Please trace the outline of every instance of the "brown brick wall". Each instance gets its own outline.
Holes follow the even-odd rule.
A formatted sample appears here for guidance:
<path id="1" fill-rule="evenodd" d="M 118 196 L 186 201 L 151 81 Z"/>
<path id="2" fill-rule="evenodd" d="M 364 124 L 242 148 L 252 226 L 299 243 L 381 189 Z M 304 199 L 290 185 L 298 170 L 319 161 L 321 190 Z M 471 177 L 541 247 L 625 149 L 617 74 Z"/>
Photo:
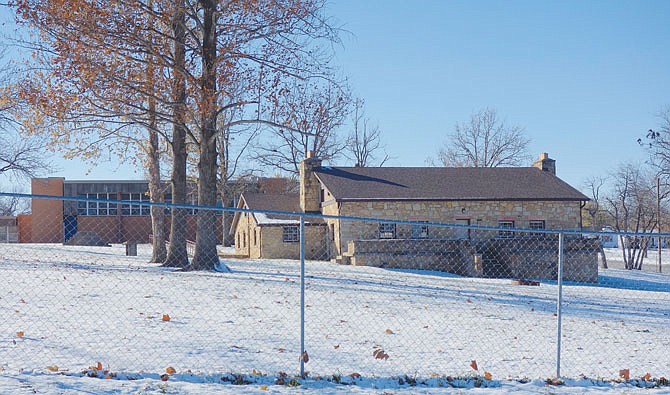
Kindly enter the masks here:
<path id="1" fill-rule="evenodd" d="M 58 243 L 63 241 L 63 202 L 59 200 L 36 199 L 32 199 L 31 220 L 31 233 L 30 242 L 39 243 Z M 33 194 L 56 196 L 63 196 L 63 178 L 39 178 L 31 180 L 31 190 Z"/>

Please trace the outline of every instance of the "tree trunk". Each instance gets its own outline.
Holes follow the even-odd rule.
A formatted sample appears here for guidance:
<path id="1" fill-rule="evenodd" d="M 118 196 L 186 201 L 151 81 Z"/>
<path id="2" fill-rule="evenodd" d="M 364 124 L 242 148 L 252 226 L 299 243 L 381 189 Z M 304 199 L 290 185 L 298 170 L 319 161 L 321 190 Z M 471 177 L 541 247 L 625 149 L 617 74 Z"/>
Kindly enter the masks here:
<path id="1" fill-rule="evenodd" d="M 201 0 L 201 4 L 203 12 L 202 73 L 201 102 L 202 120 L 199 153 L 198 169 L 199 173 L 198 194 L 198 206 L 215 206 L 217 194 L 217 157 L 216 134 L 217 106 L 216 63 L 217 44 L 216 39 L 216 0 Z M 216 231 L 216 212 L 211 210 L 199 210 L 197 218 L 197 229 L 195 253 L 190 270 L 213 270 L 219 262 L 216 246 L 217 242 Z"/>
<path id="2" fill-rule="evenodd" d="M 152 94 L 148 99 L 148 110 L 149 120 L 148 135 L 149 139 L 148 152 L 148 174 L 150 201 L 153 203 L 164 203 L 164 192 L 161 184 L 160 163 L 159 138 L 157 128 L 156 99 Z M 167 257 L 167 250 L 165 244 L 165 213 L 163 207 L 157 206 L 151 206 L 151 212 L 152 234 L 152 256 L 150 262 L 155 263 L 163 263 Z M 152 56 L 147 63 L 147 80 L 153 91 L 156 78 L 155 73 L 155 59 Z M 148 4 L 149 9 L 153 9 L 153 2 L 150 0 Z M 153 29 L 153 21 L 150 21 L 150 30 Z"/>
<path id="3" fill-rule="evenodd" d="M 151 115 L 151 125 L 149 129 L 149 185 L 150 201 L 154 203 L 160 203 L 164 202 L 164 197 L 160 177 L 160 159 L 158 139 L 158 135 L 155 128 L 156 124 L 155 119 L 155 104 L 150 104 L 150 110 L 154 109 Z M 163 207 L 157 206 L 152 206 L 151 211 L 152 233 L 153 237 L 152 242 L 152 257 L 150 262 L 155 263 L 161 263 L 165 262 L 167 256 L 167 252 L 165 244 L 165 227 L 164 225 L 165 215 Z"/>
<path id="4" fill-rule="evenodd" d="M 599 244 L 599 252 L 602 258 L 602 268 L 604 269 L 608 269 L 607 259 L 602 244 Z"/>
<path id="5" fill-rule="evenodd" d="M 187 161 L 185 120 L 186 116 L 186 90 L 185 77 L 182 70 L 185 70 L 185 9 L 184 0 L 176 0 L 176 9 L 172 27 L 175 38 L 174 44 L 173 87 L 174 107 L 173 105 L 174 118 L 172 142 L 173 164 L 171 181 L 172 195 L 172 203 L 179 204 L 186 204 L 186 165 Z M 164 266 L 185 268 L 188 264 L 188 258 L 186 246 L 186 209 L 172 208 L 169 250 Z"/>

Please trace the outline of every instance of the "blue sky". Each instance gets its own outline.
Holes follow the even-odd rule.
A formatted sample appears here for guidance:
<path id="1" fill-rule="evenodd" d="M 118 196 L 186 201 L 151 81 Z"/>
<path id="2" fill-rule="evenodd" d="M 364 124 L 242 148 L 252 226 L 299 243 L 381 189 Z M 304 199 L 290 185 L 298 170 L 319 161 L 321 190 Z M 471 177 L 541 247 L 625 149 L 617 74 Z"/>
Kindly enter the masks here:
<path id="1" fill-rule="evenodd" d="M 644 161 L 646 157 L 635 140 L 658 123 L 655 114 L 670 103 L 670 1 L 449 1 L 339 0 L 330 3 L 331 14 L 352 34 L 345 35 L 343 48 L 338 49 L 338 60 L 357 93 L 366 100 L 368 115 L 378 121 L 387 141 L 389 153 L 396 158 L 391 165 L 422 166 L 427 156 L 434 155 L 456 123 L 467 121 L 472 113 L 484 107 L 494 107 L 506 121 L 523 126 L 531 140 L 532 155 L 547 151 L 557 162 L 557 175 L 578 188 L 586 177 L 605 173 L 621 161 Z"/>
<path id="2" fill-rule="evenodd" d="M 505 121 L 523 126 L 531 142 L 531 155 L 547 152 L 557 160 L 557 175 L 579 189 L 587 177 L 606 173 L 621 162 L 645 160 L 646 156 L 635 140 L 659 123 L 655 114 L 670 104 L 670 1 L 475 1 L 330 0 L 327 11 L 347 32 L 343 33 L 343 45 L 337 48 L 336 62 L 350 79 L 355 94 L 366 100 L 368 116 L 380 125 L 393 166 L 425 166 L 427 157 L 434 156 L 456 123 L 467 121 L 472 113 L 485 107 L 495 108 Z M 71 179 L 92 178 L 143 178 L 143 173 L 131 173 L 125 168 L 105 163 L 86 176 L 86 167 L 78 163 L 58 161 L 63 170 L 53 174 Z"/>

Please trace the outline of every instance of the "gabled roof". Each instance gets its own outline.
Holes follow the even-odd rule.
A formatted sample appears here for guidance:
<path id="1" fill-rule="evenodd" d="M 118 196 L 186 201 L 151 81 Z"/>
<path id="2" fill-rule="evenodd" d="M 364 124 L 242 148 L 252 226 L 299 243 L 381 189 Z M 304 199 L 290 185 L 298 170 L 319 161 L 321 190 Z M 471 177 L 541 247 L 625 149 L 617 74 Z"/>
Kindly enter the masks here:
<path id="1" fill-rule="evenodd" d="M 324 166 L 315 169 L 315 175 L 334 197 L 337 201 L 358 200 L 493 200 L 501 201 L 518 200 L 566 201 L 587 201 L 589 198 L 551 173 L 534 167 L 494 168 L 480 168 L 416 167 L 328 167 Z"/>
<path id="2" fill-rule="evenodd" d="M 270 211 L 297 213 L 301 212 L 298 194 L 276 194 L 254 193 L 246 192 L 241 195 L 241 198 L 238 204 L 238 208 L 248 208 L 249 210 Z M 293 215 L 281 215 L 273 213 L 255 212 L 251 213 L 256 223 L 260 226 L 264 226 L 299 225 L 299 216 Z M 322 225 L 326 223 L 321 218 L 305 218 L 305 225 Z M 233 234 L 239 220 L 240 212 L 236 212 L 233 221 L 230 232 Z"/>

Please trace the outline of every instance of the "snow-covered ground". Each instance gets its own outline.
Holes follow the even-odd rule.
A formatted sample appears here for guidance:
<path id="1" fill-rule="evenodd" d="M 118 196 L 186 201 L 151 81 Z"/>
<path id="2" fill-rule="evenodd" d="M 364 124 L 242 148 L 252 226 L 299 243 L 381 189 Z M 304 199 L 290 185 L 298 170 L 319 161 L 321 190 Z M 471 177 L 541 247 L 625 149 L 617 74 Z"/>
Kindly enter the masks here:
<path id="1" fill-rule="evenodd" d="M 652 386 L 670 375 L 670 275 L 654 273 L 655 256 L 650 252 L 650 267 L 632 272 L 617 268 L 617 250 L 607 250 L 609 269 L 600 271 L 599 284 L 568 284 L 564 287 L 561 374 L 569 386 L 545 386 L 545 380 L 556 375 L 557 325 L 556 308 L 557 284 L 544 281 L 539 287 L 513 286 L 509 280 L 465 278 L 443 273 L 342 266 L 324 262 L 306 263 L 305 348 L 308 354 L 308 379 L 298 379 L 300 348 L 300 269 L 297 261 L 275 260 L 225 260 L 232 273 L 178 272 L 148 263 L 149 246 L 140 246 L 139 257 L 125 257 L 123 246 L 100 247 L 0 244 L 0 393 L 269 393 L 441 393 L 466 392 L 527 393 L 670 393 L 670 387 L 640 390 L 636 386 Z M 629 369 L 632 382 L 617 381 L 621 369 Z"/>

